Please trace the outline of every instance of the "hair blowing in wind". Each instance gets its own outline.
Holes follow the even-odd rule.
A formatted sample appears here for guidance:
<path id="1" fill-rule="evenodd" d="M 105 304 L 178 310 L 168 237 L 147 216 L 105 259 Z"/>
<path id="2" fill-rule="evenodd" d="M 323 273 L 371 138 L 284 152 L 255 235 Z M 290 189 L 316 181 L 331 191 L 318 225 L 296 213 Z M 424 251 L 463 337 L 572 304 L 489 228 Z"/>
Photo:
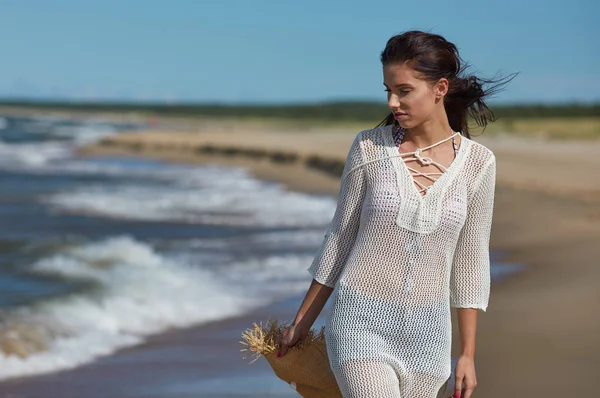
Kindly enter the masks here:
<path id="1" fill-rule="evenodd" d="M 468 122 L 471 117 L 478 125 L 484 127 L 490 122 L 496 120 L 495 116 L 484 100 L 501 90 L 517 74 L 512 74 L 507 77 L 496 79 L 485 79 L 465 73 L 470 66 L 461 60 L 457 47 L 440 35 L 419 31 L 408 31 L 390 38 L 381 54 L 380 58 L 383 65 L 407 63 L 427 81 L 434 82 L 444 77 L 449 80 L 449 90 L 444 99 L 444 105 L 451 128 L 470 139 Z M 390 125 L 396 123 L 393 114 L 389 114 L 378 126 Z"/>

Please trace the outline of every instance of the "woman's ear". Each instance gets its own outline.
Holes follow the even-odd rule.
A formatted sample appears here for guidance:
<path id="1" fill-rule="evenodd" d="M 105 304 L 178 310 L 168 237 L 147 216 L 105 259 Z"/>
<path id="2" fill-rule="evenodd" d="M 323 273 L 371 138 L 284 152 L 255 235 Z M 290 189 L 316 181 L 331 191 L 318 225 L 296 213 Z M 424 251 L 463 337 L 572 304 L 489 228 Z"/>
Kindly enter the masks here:
<path id="1" fill-rule="evenodd" d="M 447 94 L 449 87 L 449 83 L 447 79 L 446 78 L 443 78 L 439 79 L 435 86 L 434 90 L 435 94 L 438 99 L 442 98 Z"/>

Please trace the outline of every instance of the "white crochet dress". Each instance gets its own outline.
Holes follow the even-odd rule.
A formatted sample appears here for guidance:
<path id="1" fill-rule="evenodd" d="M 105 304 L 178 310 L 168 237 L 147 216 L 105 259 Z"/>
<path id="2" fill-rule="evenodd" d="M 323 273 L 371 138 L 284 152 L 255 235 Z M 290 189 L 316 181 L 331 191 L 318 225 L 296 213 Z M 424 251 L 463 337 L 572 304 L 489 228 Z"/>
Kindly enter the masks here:
<path id="1" fill-rule="evenodd" d="M 488 148 L 463 136 L 454 161 L 422 197 L 406 162 L 400 155 L 393 139 L 392 125 L 360 132 L 351 146 L 342 176 L 337 208 L 321 247 L 308 270 L 317 282 L 334 288 L 332 295 L 332 310 L 326 324 L 326 340 L 330 363 L 344 397 L 386 397 L 419 398 L 434 397 L 451 374 L 451 307 L 487 309 L 490 287 L 489 241 L 493 210 L 496 167 L 495 156 Z"/>

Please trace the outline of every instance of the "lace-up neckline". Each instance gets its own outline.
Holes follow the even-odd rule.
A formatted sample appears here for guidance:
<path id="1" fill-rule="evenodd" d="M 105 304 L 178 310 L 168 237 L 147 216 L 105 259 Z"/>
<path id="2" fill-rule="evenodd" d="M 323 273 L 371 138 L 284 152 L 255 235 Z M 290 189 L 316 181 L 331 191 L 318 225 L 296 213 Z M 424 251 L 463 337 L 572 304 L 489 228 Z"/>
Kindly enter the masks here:
<path id="1" fill-rule="evenodd" d="M 459 148 L 455 138 L 460 133 L 452 131 L 452 135 L 442 140 L 424 148 L 417 148 L 417 150 L 412 152 L 399 153 L 405 164 L 408 162 L 415 161 L 424 166 L 435 165 L 441 172 L 425 172 L 417 170 L 407 165 L 406 166 L 418 191 L 419 195 L 425 196 L 427 192 L 434 184 L 442 174 L 446 172 L 449 166 L 447 167 L 437 162 L 430 157 L 422 156 L 422 153 L 427 150 L 439 145 L 451 139 L 453 140 L 454 150 L 455 154 L 453 162 L 458 154 Z M 406 133 L 406 129 L 399 127 L 393 129 L 393 136 L 395 144 L 399 152 L 400 145 Z M 431 184 L 426 185 L 416 179 L 419 176 L 431 181 Z"/>

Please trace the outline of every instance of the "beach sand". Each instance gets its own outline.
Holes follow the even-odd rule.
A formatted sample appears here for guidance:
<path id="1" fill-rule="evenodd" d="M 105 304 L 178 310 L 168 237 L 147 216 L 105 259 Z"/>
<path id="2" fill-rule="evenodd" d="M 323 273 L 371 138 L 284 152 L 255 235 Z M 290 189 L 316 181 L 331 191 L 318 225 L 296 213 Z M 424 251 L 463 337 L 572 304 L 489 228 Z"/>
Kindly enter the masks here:
<path id="1" fill-rule="evenodd" d="M 494 151 L 498 161 L 497 191 L 491 242 L 492 249 L 507 253 L 501 261 L 526 265 L 524 270 L 493 286 L 488 311 L 480 314 L 478 323 L 476 365 L 479 385 L 474 396 L 493 398 L 510 396 L 519 397 L 597 396 L 599 389 L 594 378 L 600 370 L 600 311 L 596 308 L 600 300 L 600 176 L 600 142 L 548 141 L 507 136 L 474 138 Z M 281 182 L 290 189 L 316 193 L 337 194 L 339 179 L 329 161 L 342 162 L 356 132 L 328 129 L 285 131 L 261 129 L 213 129 L 209 131 L 153 131 L 122 134 L 81 150 L 82 156 L 117 155 L 152 157 L 171 162 L 207 162 L 248 168 L 259 178 Z M 110 380 L 110 385 L 127 384 L 125 375 L 130 374 L 130 381 L 160 386 L 157 380 L 168 380 L 168 368 L 187 372 L 209 372 L 211 365 L 199 359 L 188 363 L 178 361 L 176 353 L 192 349 L 202 340 L 219 344 L 230 344 L 235 353 L 222 359 L 231 365 L 231 375 L 244 379 L 256 372 L 270 372 L 264 360 L 249 366 L 237 356 L 239 335 L 220 336 L 219 343 L 209 333 L 216 326 L 209 324 L 183 331 L 172 332 L 150 339 L 146 347 L 160 347 L 163 340 L 173 356 L 172 362 L 161 360 L 159 365 L 139 369 L 131 366 L 124 373 L 107 366 L 127 360 L 123 353 L 143 353 L 145 348 L 135 347 L 75 370 L 31 379 L 13 380 L 0 385 L 0 397 L 44 396 L 35 393 L 70 381 L 76 385 L 61 391 L 72 391 L 71 395 L 50 395 L 58 397 L 77 396 L 76 384 L 86 389 L 85 369 L 104 367 L 106 378 L 95 376 L 96 384 Z M 240 331 L 274 312 L 284 318 L 293 318 L 299 302 L 291 301 L 284 306 L 269 308 L 241 318 L 222 322 L 235 322 Z M 107 396 L 115 397 L 136 396 L 220 396 L 192 394 L 184 385 L 179 391 L 158 391 L 154 394 L 126 394 L 115 389 L 112 394 L 96 395 L 86 393 L 84 397 Z M 458 331 L 454 329 L 454 357 L 458 351 Z M 253 395 L 251 383 L 245 396 L 268 396 L 265 392 Z M 248 149 L 260 150 L 261 154 L 248 155 Z M 294 396 L 275 391 L 272 396 Z M 273 374 L 274 385 L 282 386 Z"/>

